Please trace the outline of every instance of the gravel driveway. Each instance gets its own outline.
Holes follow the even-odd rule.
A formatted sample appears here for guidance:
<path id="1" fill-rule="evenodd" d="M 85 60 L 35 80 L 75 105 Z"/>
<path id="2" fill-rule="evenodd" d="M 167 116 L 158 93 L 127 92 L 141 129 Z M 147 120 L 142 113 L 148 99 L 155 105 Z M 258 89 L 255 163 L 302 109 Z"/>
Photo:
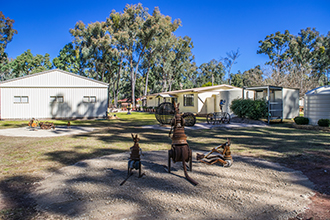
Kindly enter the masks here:
<path id="1" fill-rule="evenodd" d="M 25 137 L 52 137 L 68 135 L 74 135 L 86 132 L 90 132 L 94 130 L 94 128 L 88 127 L 72 126 L 69 128 L 66 126 L 56 126 L 56 129 L 47 129 L 49 130 L 37 129 L 33 130 L 28 127 L 14 128 L 4 129 L 0 129 L 0 136 Z"/>
<path id="2" fill-rule="evenodd" d="M 145 152 L 142 158 L 142 170 L 146 175 L 141 178 L 137 178 L 137 170 L 122 187 L 120 184 L 127 176 L 127 165 L 129 152 L 82 161 L 72 166 L 65 167 L 40 182 L 33 196 L 37 202 L 37 208 L 41 213 L 40 217 L 48 219 L 165 219 L 286 219 L 295 216 L 306 208 L 310 202 L 309 197 L 313 195 L 311 182 L 301 173 L 264 160 L 246 157 L 234 156 L 233 167 L 227 168 L 217 165 L 207 165 L 195 161 L 196 151 L 193 152 L 193 170 L 189 175 L 200 184 L 194 186 L 185 179 L 181 163 L 174 164 L 171 175 L 165 172 L 163 165 L 167 164 L 167 151 Z"/>

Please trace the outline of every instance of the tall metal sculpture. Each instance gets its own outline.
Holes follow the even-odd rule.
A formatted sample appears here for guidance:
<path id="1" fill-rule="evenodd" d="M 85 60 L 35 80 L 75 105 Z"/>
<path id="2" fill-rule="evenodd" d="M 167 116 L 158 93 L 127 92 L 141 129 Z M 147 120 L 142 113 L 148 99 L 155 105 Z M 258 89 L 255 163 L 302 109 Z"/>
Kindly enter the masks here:
<path id="1" fill-rule="evenodd" d="M 185 176 L 187 180 L 191 182 L 191 183 L 195 185 L 199 184 L 194 180 L 190 178 L 187 172 L 187 167 L 186 162 L 189 163 L 189 170 L 192 171 L 192 150 L 190 149 L 188 144 L 186 140 L 187 136 L 185 135 L 184 128 L 185 120 L 184 120 L 179 112 L 179 102 L 176 106 L 174 102 L 175 112 L 175 113 L 174 117 L 171 122 L 171 129 L 169 133 L 169 137 L 171 134 L 172 130 L 173 130 L 171 150 L 168 151 L 168 171 L 170 174 L 171 170 L 171 158 L 174 163 L 178 162 L 182 162 Z"/>

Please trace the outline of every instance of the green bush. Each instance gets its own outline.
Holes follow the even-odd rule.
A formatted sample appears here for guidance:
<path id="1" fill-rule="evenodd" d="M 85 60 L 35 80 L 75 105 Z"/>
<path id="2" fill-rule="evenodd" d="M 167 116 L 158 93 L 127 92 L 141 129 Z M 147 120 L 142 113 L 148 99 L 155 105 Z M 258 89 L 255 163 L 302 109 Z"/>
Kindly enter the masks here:
<path id="1" fill-rule="evenodd" d="M 267 108 L 267 104 L 265 100 L 260 100 L 242 99 L 237 99 L 233 100 L 231 105 L 230 107 L 236 116 L 243 118 L 247 117 L 248 118 L 257 120 L 258 119 L 266 117 L 268 109 Z"/>
<path id="2" fill-rule="evenodd" d="M 305 125 L 309 124 L 309 119 L 308 118 L 297 116 L 299 117 L 295 117 L 294 120 L 297 125 Z"/>
<path id="3" fill-rule="evenodd" d="M 329 127 L 330 123 L 330 120 L 328 119 L 319 119 L 318 121 L 318 125 L 324 127 Z"/>

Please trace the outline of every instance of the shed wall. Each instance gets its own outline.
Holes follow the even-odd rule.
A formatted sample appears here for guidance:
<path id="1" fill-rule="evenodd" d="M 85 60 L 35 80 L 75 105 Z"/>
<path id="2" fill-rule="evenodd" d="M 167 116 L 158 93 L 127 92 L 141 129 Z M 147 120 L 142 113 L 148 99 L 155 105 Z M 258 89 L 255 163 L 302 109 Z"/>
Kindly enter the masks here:
<path id="1" fill-rule="evenodd" d="M 1 100 L 1 115 L 2 119 L 29 119 L 33 117 L 36 118 L 69 118 L 92 117 L 101 117 L 106 116 L 107 102 L 108 93 L 106 88 L 1 88 L 2 97 Z M 28 96 L 28 103 L 14 103 L 14 96 Z M 84 96 L 96 96 L 96 103 L 87 103 L 83 101 Z M 63 102 L 61 103 L 51 101 L 51 96 L 63 96 Z"/>
<path id="2" fill-rule="evenodd" d="M 299 116 L 299 90 L 295 89 L 283 88 L 283 94 L 282 92 L 283 100 L 283 119 L 289 119 Z"/>
<path id="3" fill-rule="evenodd" d="M 305 95 L 304 102 L 304 117 L 310 118 L 309 119 L 309 123 L 315 125 L 316 125 L 319 119 L 330 119 L 330 94 L 313 94 L 309 95 Z"/>
<path id="4" fill-rule="evenodd" d="M 226 101 L 225 105 L 223 106 L 223 110 L 224 112 L 228 112 L 231 116 L 233 113 L 230 108 L 230 106 L 233 100 L 236 99 L 242 98 L 242 89 L 234 89 L 236 90 L 231 90 L 221 91 L 218 97 L 219 97 L 216 104 L 217 104 L 217 110 L 220 111 L 220 109 L 219 104 L 221 99 Z M 250 95 L 251 91 L 250 93 L 249 91 L 249 97 Z"/>

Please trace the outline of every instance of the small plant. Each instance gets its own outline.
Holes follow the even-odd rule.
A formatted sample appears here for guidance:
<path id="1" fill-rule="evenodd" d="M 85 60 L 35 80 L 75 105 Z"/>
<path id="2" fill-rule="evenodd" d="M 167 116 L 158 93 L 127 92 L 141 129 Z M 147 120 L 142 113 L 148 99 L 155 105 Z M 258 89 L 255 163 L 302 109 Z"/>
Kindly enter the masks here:
<path id="1" fill-rule="evenodd" d="M 297 125 L 305 125 L 309 124 L 309 119 L 308 118 L 297 116 L 299 117 L 295 117 L 294 120 Z"/>
<path id="2" fill-rule="evenodd" d="M 330 120 L 328 119 L 319 119 L 318 121 L 318 125 L 324 127 L 329 127 L 330 123 Z"/>

